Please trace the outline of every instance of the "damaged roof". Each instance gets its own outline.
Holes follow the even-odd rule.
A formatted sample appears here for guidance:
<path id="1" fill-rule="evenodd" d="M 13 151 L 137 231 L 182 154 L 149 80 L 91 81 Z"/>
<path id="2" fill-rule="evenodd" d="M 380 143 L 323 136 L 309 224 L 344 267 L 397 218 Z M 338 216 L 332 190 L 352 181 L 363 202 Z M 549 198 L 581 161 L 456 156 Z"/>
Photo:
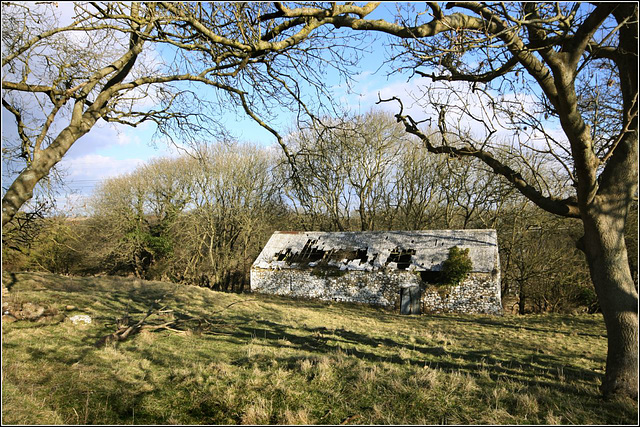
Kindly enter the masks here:
<path id="1" fill-rule="evenodd" d="M 440 271 L 451 247 L 468 248 L 474 272 L 491 272 L 499 268 L 497 236 L 496 230 L 485 229 L 471 230 L 461 230 L 387 231 L 347 232 L 297 232 L 275 231 L 254 263 L 253 268 L 271 269 L 294 268 L 298 269 L 313 268 L 322 263 L 343 270 L 374 271 L 384 269 L 405 269 L 411 271 Z"/>

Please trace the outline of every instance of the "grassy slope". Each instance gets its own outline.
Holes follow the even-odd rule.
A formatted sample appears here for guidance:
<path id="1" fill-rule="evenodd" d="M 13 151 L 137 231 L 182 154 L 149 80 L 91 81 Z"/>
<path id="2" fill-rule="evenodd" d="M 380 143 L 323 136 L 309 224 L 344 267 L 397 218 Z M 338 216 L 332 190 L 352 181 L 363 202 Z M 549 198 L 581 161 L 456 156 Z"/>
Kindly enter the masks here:
<path id="1" fill-rule="evenodd" d="M 344 421 L 357 424 L 520 423 L 636 424 L 637 404 L 627 400 L 602 402 L 597 388 L 603 374 L 607 342 L 601 315 L 501 317 L 462 315 L 401 316 L 382 309 L 357 305 L 298 301 L 268 296 L 225 294 L 200 288 L 119 278 L 71 278 L 41 273 L 3 274 L 3 284 L 10 289 L 9 299 L 42 303 L 62 310 L 68 304 L 79 308 L 66 315 L 85 313 L 95 318 L 91 325 L 75 326 L 70 321 L 54 324 L 23 321 L 3 324 L 2 423 L 198 424 L 273 423 L 298 424 L 336 424 Z M 218 333 L 178 333 L 167 331 L 142 333 L 120 344 L 95 348 L 97 338 L 114 330 L 108 323 L 128 309 L 143 311 L 159 297 L 176 312 L 222 320 Z M 211 314 L 236 301 L 241 301 L 220 314 Z"/>

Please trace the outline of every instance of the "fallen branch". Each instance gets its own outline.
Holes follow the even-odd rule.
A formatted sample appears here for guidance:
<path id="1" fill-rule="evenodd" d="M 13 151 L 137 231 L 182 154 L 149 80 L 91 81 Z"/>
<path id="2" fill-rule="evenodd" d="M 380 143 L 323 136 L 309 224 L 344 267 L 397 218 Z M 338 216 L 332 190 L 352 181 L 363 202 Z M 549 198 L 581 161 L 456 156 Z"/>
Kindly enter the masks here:
<path id="1" fill-rule="evenodd" d="M 124 341 L 131 335 L 139 332 L 144 324 L 151 315 L 164 312 L 166 306 L 156 310 L 153 305 L 157 304 L 158 300 L 157 299 L 141 320 L 134 324 L 135 325 L 128 326 L 128 315 L 121 319 L 118 319 L 117 323 L 123 322 L 126 318 L 126 325 L 119 327 L 117 331 L 111 334 L 102 337 L 96 342 L 96 346 L 100 347 L 109 343 L 114 342 Z"/>
<path id="2" fill-rule="evenodd" d="M 177 319 L 173 319 L 157 324 L 149 323 L 152 317 L 175 312 L 163 306 L 159 308 L 154 308 L 161 300 L 156 300 L 146 313 L 144 317 L 134 324 L 131 325 L 131 320 L 128 314 L 121 318 L 116 320 L 117 330 L 114 332 L 98 339 L 95 345 L 100 347 L 113 342 L 121 342 L 143 330 L 150 331 L 166 330 L 177 333 L 183 334 L 194 330 L 198 333 L 206 332 L 216 334 L 231 335 L 214 330 L 229 325 L 226 325 L 220 321 L 213 321 L 206 318 L 187 316 Z M 214 315 L 219 315 L 232 306 L 239 303 L 249 302 L 255 300 L 247 300 L 233 302 L 222 309 L 211 314 Z M 189 327 L 188 323 L 197 323 L 196 325 Z"/>

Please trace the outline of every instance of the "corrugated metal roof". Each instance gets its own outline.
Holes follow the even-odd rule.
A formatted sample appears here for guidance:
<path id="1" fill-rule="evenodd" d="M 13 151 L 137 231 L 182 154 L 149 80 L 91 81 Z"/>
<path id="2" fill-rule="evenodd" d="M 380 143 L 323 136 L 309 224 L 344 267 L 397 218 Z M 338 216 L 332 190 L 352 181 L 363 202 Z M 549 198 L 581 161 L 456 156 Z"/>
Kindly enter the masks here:
<path id="1" fill-rule="evenodd" d="M 468 248 L 474 272 L 490 272 L 499 268 L 499 257 L 496 231 L 488 229 L 480 230 L 437 230 L 403 231 L 335 232 L 286 232 L 278 231 L 273 234 L 252 266 L 265 269 L 282 268 L 312 268 L 320 262 L 325 262 L 345 270 L 364 270 L 373 271 L 385 268 L 399 268 L 418 271 L 430 270 L 438 271 L 447 257 L 450 247 Z"/>

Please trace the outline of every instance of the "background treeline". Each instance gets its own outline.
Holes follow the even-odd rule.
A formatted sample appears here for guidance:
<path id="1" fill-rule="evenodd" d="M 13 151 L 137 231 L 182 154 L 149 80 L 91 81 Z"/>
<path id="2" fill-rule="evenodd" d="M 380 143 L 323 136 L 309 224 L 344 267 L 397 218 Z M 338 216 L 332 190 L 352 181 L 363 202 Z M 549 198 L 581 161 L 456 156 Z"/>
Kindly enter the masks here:
<path id="1" fill-rule="evenodd" d="M 249 268 L 274 230 L 388 230 L 490 228 L 498 229 L 502 270 L 503 301 L 507 311 L 528 312 L 598 310 L 597 302 L 584 257 L 573 244 L 581 232 L 580 223 L 542 212 L 494 174 L 471 159 L 431 155 L 415 140 L 409 137 L 390 114 L 373 111 L 363 115 L 326 120 L 322 125 L 308 126 L 289 134 L 290 158 L 285 158 L 280 150 L 244 144 L 209 144 L 180 157 L 155 160 L 126 175 L 106 180 L 96 190 L 89 204 L 90 215 L 81 219 L 47 215 L 46 205 L 21 215 L 3 230 L 3 268 L 7 270 L 38 270 L 77 275 L 100 274 L 133 275 L 146 279 L 159 279 L 210 287 L 217 290 L 241 292 L 249 289 Z M 563 180 L 551 161 L 535 151 L 515 152 L 505 144 L 504 151 L 495 154 L 520 165 L 549 188 L 559 188 Z M 626 235 L 632 271 L 637 285 L 637 202 Z"/>

